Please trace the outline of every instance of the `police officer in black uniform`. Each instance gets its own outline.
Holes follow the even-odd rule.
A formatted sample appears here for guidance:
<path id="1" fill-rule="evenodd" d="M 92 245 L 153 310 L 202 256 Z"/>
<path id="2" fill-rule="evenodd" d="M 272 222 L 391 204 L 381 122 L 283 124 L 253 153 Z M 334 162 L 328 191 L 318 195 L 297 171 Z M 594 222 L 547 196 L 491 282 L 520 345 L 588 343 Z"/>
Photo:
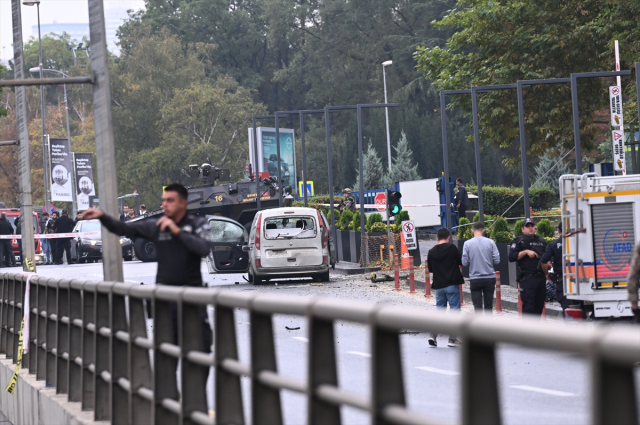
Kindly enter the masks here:
<path id="1" fill-rule="evenodd" d="M 523 313 L 541 315 L 544 307 L 546 292 L 546 281 L 545 276 L 540 265 L 540 259 L 545 251 L 546 245 L 544 239 L 535 234 L 536 226 L 532 219 L 528 218 L 524 221 L 522 229 L 523 235 L 516 238 L 512 243 L 510 248 L 509 257 L 509 262 L 516 262 L 520 270 L 520 288 L 522 303 L 522 309 Z"/>
<path id="2" fill-rule="evenodd" d="M 560 223 L 557 227 L 560 237 L 548 244 L 540 260 L 541 267 L 546 277 L 547 281 L 554 283 L 556 287 L 556 299 L 564 311 L 569 305 L 569 300 L 564 296 L 563 289 L 563 282 L 562 275 L 563 271 L 562 266 L 562 245 L 563 241 L 562 232 L 562 226 Z M 549 274 L 550 264 L 552 262 L 553 274 Z"/>

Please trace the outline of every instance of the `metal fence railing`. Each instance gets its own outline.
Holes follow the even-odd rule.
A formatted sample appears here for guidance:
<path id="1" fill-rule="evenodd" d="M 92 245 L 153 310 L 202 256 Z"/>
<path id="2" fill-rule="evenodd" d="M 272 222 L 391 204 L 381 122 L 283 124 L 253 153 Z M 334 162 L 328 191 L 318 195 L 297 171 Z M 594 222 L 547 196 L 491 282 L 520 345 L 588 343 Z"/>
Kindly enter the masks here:
<path id="1" fill-rule="evenodd" d="M 306 395 L 308 424 L 341 424 L 340 407 L 346 405 L 367 411 L 373 424 L 429 424 L 435 421 L 407 409 L 399 330 L 410 330 L 460 335 L 464 342 L 461 348 L 462 424 L 502 423 L 496 360 L 496 344 L 505 343 L 584 355 L 590 364 L 592 424 L 638 424 L 638 401 L 634 379 L 634 363 L 640 361 L 640 331 L 639 327 L 559 326 L 528 320 L 510 321 L 475 315 L 445 315 L 435 312 L 343 300 L 278 297 L 220 290 L 57 279 L 32 276 L 30 283 L 30 320 L 29 353 L 23 359 L 23 366 L 72 401 L 81 401 L 83 410 L 94 410 L 96 419 L 118 424 L 242 424 L 248 422 L 244 415 L 241 376 L 251 380 L 251 424 L 283 424 L 280 395 L 283 388 Z M 345 391 L 338 384 L 334 321 L 347 321 L 365 324 L 370 328 L 371 359 L 370 394 L 368 398 Z M 273 314 L 299 315 L 308 318 L 308 374 L 305 382 L 277 374 L 273 322 Z M 26 275 L 0 272 L 0 352 L 17 359 L 20 324 L 23 316 Z M 248 310 L 250 323 L 250 364 L 239 362 L 234 309 Z M 214 393 L 215 420 L 209 415 L 205 388 L 210 367 L 215 368 Z M 212 305 L 214 310 L 212 329 L 207 329 L 203 319 L 204 305 Z M 146 318 L 148 310 L 154 318 L 153 336 L 147 335 Z M 206 345 L 207 336 L 213 336 L 213 353 Z M 180 362 L 180 379 L 175 372 Z"/>

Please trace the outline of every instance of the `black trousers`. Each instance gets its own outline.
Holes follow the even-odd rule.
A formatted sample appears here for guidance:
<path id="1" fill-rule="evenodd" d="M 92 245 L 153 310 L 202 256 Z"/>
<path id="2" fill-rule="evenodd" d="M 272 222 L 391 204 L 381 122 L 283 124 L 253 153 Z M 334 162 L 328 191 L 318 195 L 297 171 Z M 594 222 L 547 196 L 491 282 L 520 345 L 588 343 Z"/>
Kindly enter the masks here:
<path id="1" fill-rule="evenodd" d="M 71 242 L 70 238 L 61 238 L 57 240 L 57 248 L 56 252 L 57 256 L 57 260 L 54 256 L 54 262 L 61 263 L 63 262 L 63 253 L 66 252 L 67 260 L 68 264 L 72 263 L 70 248 Z"/>
<path id="2" fill-rule="evenodd" d="M 473 305 L 476 313 L 488 312 L 488 314 L 492 314 L 493 300 L 496 282 L 496 278 L 486 278 L 482 279 L 470 279 L 470 288 Z"/>
<path id="3" fill-rule="evenodd" d="M 61 239 L 54 238 L 50 239 L 49 238 L 51 249 L 52 260 L 54 264 L 58 262 L 58 243 Z"/>
<path id="4" fill-rule="evenodd" d="M 563 289 L 563 281 L 562 276 L 558 276 L 560 277 L 556 277 L 556 298 L 557 302 L 561 305 L 562 309 L 565 310 L 569 307 L 570 303 L 569 301 L 564 294 Z"/>
<path id="5" fill-rule="evenodd" d="M 465 218 L 466 218 L 466 211 L 467 207 L 465 206 L 460 206 L 458 209 L 458 219 Z"/>
<path id="6" fill-rule="evenodd" d="M 522 310 L 523 314 L 528 314 L 541 315 L 544 307 L 546 295 L 546 278 L 543 276 L 528 276 L 523 278 L 522 279 L 520 285 L 520 294 L 522 302 Z"/>
<path id="7" fill-rule="evenodd" d="M 5 267 L 9 267 L 15 265 L 16 261 L 15 256 L 13 252 L 13 248 L 10 240 L 0 240 L 0 266 Z"/>

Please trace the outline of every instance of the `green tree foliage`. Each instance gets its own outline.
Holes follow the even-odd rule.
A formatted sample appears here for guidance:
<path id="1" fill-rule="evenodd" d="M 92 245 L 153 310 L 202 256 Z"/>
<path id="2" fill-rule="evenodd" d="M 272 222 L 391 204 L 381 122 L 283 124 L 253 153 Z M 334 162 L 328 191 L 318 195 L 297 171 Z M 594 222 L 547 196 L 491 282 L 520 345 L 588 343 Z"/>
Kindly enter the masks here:
<path id="1" fill-rule="evenodd" d="M 346 210 L 342 212 L 340 219 L 340 228 L 343 230 L 348 230 L 353 220 L 353 214 L 350 210 Z"/>
<path id="2" fill-rule="evenodd" d="M 517 236 L 522 236 L 522 228 L 524 223 L 524 219 L 520 219 L 516 221 L 514 225 L 514 234 L 517 238 Z"/>
<path id="3" fill-rule="evenodd" d="M 368 216 L 366 224 L 366 230 L 367 232 L 371 232 L 372 226 L 376 223 L 383 223 L 382 215 L 378 213 L 373 213 Z"/>
<path id="4" fill-rule="evenodd" d="M 562 160 L 563 152 L 556 149 L 550 149 L 541 156 L 539 162 L 535 167 L 535 172 L 533 176 L 533 182 L 538 182 L 536 186 L 546 186 L 551 188 L 557 194 L 559 194 L 559 179 L 562 175 L 571 173 L 570 165 L 566 161 Z"/>
<path id="5" fill-rule="evenodd" d="M 363 172 L 364 178 L 363 182 L 364 186 L 364 190 L 377 189 L 381 188 L 384 183 L 385 175 L 381 160 L 376 150 L 371 142 L 368 145 L 367 150 L 363 155 Z M 360 190 L 359 170 L 356 170 L 357 174 L 356 180 L 353 186 L 353 190 L 358 191 Z"/>
<path id="6" fill-rule="evenodd" d="M 522 215 L 524 211 L 524 203 L 523 199 L 517 199 L 523 196 L 523 187 L 505 187 L 483 186 L 483 203 L 485 215 L 492 215 L 501 216 L 504 214 L 508 217 L 517 217 Z M 554 191 L 548 187 L 544 186 L 542 187 L 533 187 L 529 191 L 530 206 L 537 210 L 547 210 L 558 205 L 559 201 L 558 197 Z M 477 193 L 477 187 L 468 185 L 467 189 L 472 193 Z M 516 204 L 505 214 L 505 211 L 514 203 Z"/>
<path id="7" fill-rule="evenodd" d="M 407 140 L 406 133 L 402 131 L 400 140 L 396 146 L 394 147 L 396 154 L 392 161 L 392 165 L 391 172 L 386 175 L 384 179 L 384 187 L 390 187 L 398 182 L 417 180 L 421 179 L 420 175 L 417 169 L 418 165 Z"/>
<path id="8" fill-rule="evenodd" d="M 363 213 L 359 211 L 357 211 L 357 212 L 353 214 L 352 224 L 351 226 L 351 230 L 356 231 L 360 231 L 361 229 L 361 217 Z M 366 223 L 365 221 L 365 225 L 366 227 Z"/>
<path id="9" fill-rule="evenodd" d="M 553 226 L 548 219 L 542 219 L 537 225 L 537 234 L 545 238 L 549 238 L 554 236 L 555 232 L 555 230 Z"/>
<path id="10" fill-rule="evenodd" d="M 472 228 L 468 219 L 464 217 L 460 218 L 459 222 L 458 235 L 458 239 L 469 239 L 473 237 Z"/>
<path id="11" fill-rule="evenodd" d="M 594 0 L 558 2 L 554 0 L 516 2 L 484 0 L 462 0 L 459 7 L 436 24 L 440 28 L 458 30 L 448 40 L 445 47 L 421 46 L 416 54 L 419 69 L 441 89 L 460 89 L 472 86 L 513 83 L 518 80 L 567 77 L 572 73 L 613 69 L 613 57 L 609 44 L 614 30 L 605 30 L 597 24 L 607 10 L 605 3 L 613 5 L 613 1 Z M 570 88 L 568 84 L 526 88 L 525 95 L 527 150 L 529 154 L 540 156 L 550 148 L 569 147 L 574 142 L 571 115 Z M 510 147 L 519 134 L 516 97 L 515 90 L 504 90 L 478 95 L 478 104 L 481 138 L 494 146 Z M 603 82 L 599 79 L 590 79 L 581 82 L 579 86 L 581 140 L 584 148 L 592 148 L 597 129 L 593 122 L 592 112 L 605 104 L 606 98 L 603 94 Z M 469 96 L 459 96 L 452 101 L 453 105 L 463 107 L 469 117 L 471 106 Z M 517 154 L 505 162 L 513 168 L 520 162 Z"/>

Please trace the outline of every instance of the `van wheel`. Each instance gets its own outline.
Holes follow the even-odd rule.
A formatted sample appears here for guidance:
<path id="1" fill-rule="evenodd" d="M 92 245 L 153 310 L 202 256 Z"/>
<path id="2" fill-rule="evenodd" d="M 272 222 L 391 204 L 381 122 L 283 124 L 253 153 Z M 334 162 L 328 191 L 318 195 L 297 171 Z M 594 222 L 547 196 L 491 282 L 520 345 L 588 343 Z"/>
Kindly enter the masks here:
<path id="1" fill-rule="evenodd" d="M 251 274 L 250 281 L 255 285 L 261 285 L 265 283 L 265 280 L 259 276 L 255 275 L 256 274 Z"/>
<path id="2" fill-rule="evenodd" d="M 319 282 L 328 282 L 330 281 L 329 272 L 328 270 L 327 272 L 317 275 L 318 276 L 317 278 Z"/>

